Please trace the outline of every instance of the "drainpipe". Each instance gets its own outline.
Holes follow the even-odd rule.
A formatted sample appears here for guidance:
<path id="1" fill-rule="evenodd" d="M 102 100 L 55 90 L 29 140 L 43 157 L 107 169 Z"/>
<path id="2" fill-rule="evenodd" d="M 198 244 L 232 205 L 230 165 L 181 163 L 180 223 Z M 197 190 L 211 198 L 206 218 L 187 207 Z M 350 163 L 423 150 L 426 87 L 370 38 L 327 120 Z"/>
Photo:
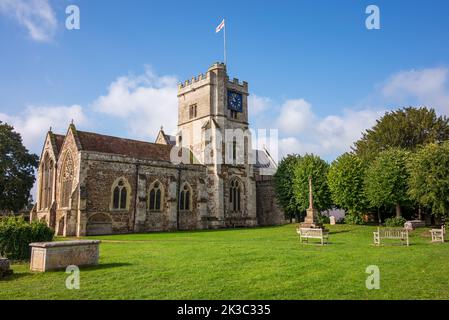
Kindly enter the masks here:
<path id="1" fill-rule="evenodd" d="M 177 229 L 179 232 L 180 228 L 179 219 L 180 215 L 179 202 L 180 186 L 181 178 L 181 169 L 178 165 L 177 169 L 178 173 L 177 182 L 177 190 L 176 201 L 177 215 L 176 219 Z"/>
<path id="2" fill-rule="evenodd" d="M 136 164 L 136 173 L 135 186 L 134 203 L 132 223 L 132 231 L 135 232 L 135 224 L 137 207 L 138 195 L 138 191 L 139 175 L 139 171 L 140 165 L 138 164 Z"/>

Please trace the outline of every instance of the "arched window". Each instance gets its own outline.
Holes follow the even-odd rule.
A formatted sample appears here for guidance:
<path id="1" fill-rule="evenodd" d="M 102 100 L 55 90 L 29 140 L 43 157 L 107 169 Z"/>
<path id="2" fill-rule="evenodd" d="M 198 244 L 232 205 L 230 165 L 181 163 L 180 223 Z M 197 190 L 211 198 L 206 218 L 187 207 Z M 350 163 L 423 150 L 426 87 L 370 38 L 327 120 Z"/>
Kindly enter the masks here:
<path id="1" fill-rule="evenodd" d="M 127 210 L 129 206 L 129 185 L 126 180 L 127 179 L 121 178 L 114 183 L 112 191 L 112 209 L 115 210 Z"/>
<path id="2" fill-rule="evenodd" d="M 190 186 L 188 184 L 184 184 L 180 191 L 179 198 L 179 209 L 182 211 L 191 211 L 192 193 Z"/>
<path id="3" fill-rule="evenodd" d="M 241 212 L 241 186 L 240 182 L 236 179 L 232 179 L 230 184 L 229 197 L 230 207 L 230 211 L 235 212 Z"/>
<path id="4" fill-rule="evenodd" d="M 150 189 L 148 201 L 148 210 L 153 211 L 161 211 L 163 198 L 163 190 L 162 185 L 159 181 L 155 181 L 152 185 Z"/>
<path id="5" fill-rule="evenodd" d="M 74 175 L 74 165 L 73 160 L 71 154 L 67 151 L 63 164 L 61 174 L 61 208 L 70 208 L 70 202 L 72 190 L 72 186 Z"/>
<path id="6" fill-rule="evenodd" d="M 51 207 L 53 196 L 53 183 L 54 167 L 54 163 L 48 154 L 46 154 L 42 163 L 40 171 L 40 177 L 39 204 L 39 209 L 47 209 Z"/>

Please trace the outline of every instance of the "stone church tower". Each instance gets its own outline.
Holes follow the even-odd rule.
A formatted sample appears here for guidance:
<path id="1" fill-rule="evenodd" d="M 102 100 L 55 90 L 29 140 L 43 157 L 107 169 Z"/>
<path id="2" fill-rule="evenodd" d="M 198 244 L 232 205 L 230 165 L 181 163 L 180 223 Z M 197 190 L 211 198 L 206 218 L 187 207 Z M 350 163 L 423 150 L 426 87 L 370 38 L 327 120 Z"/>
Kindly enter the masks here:
<path id="1" fill-rule="evenodd" d="M 248 130 L 248 82 L 240 83 L 238 79 L 229 80 L 225 65 L 221 63 L 215 63 L 208 70 L 206 74 L 202 74 L 180 85 L 178 91 L 178 145 L 189 149 L 192 153 L 189 157 L 190 162 L 204 164 L 207 168 L 208 177 L 207 186 L 209 195 L 208 210 L 212 213 L 210 219 L 212 224 L 220 226 L 231 226 L 238 225 L 253 226 L 257 224 L 256 211 L 256 188 L 252 163 L 250 158 L 251 154 L 251 137 Z M 242 199 L 232 199 L 233 193 L 231 188 L 237 188 Z M 244 208 L 239 208 L 240 202 Z"/>

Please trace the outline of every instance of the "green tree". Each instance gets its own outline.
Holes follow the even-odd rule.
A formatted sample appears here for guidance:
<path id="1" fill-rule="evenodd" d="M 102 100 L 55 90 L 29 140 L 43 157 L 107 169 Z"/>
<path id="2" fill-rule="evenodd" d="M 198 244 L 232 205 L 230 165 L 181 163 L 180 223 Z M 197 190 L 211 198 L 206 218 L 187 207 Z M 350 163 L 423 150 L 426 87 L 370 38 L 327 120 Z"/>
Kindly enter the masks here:
<path id="1" fill-rule="evenodd" d="M 38 155 L 30 154 L 23 144 L 20 134 L 14 131 L 13 127 L 0 121 L 0 210 L 18 211 L 27 205 L 31 189 L 34 183 L 35 179 L 34 171 L 38 164 Z"/>
<path id="2" fill-rule="evenodd" d="M 408 166 L 410 174 L 409 183 L 409 188 L 408 193 L 412 199 L 424 206 L 431 208 L 433 214 L 443 216 L 449 214 L 449 140 L 439 145 L 437 144 L 429 144 L 418 151 L 412 156 Z"/>
<path id="3" fill-rule="evenodd" d="M 364 167 L 362 160 L 353 153 L 345 153 L 336 159 L 331 165 L 328 174 L 328 184 L 334 204 L 341 208 L 346 210 L 348 214 L 354 215 L 359 214 L 366 209 L 367 205 L 365 195 L 363 191 L 364 185 L 365 165 Z"/>
<path id="4" fill-rule="evenodd" d="M 331 197 L 327 181 L 327 175 L 329 167 L 328 163 L 323 160 L 318 156 L 306 154 L 305 156 L 300 158 L 295 168 L 293 178 L 293 190 L 296 206 L 299 211 L 305 211 L 309 206 L 309 185 L 308 180 L 310 175 L 312 177 L 313 191 L 313 201 L 314 207 L 320 211 L 330 209 L 332 204 Z"/>
<path id="5" fill-rule="evenodd" d="M 401 148 L 407 150 L 413 151 L 419 146 L 434 142 L 441 142 L 449 139 L 449 120 L 443 116 L 438 117 L 433 109 L 408 107 L 396 111 L 388 112 L 378 120 L 375 126 L 364 133 L 361 139 L 354 144 L 353 149 L 357 155 L 364 160 L 371 161 L 381 152 L 390 148 Z"/>
<path id="6" fill-rule="evenodd" d="M 409 152 L 398 148 L 393 148 L 388 150 L 381 152 L 375 160 L 370 165 L 367 169 L 364 183 L 365 187 L 365 193 L 368 200 L 372 207 L 379 208 L 382 206 L 395 206 L 396 210 L 396 217 L 402 217 L 401 206 L 410 199 L 407 194 L 408 173 L 407 164 L 409 157 Z"/>
<path id="7" fill-rule="evenodd" d="M 286 217 L 292 219 L 298 213 L 297 211 L 294 194 L 292 189 L 294 169 L 301 157 L 298 155 L 292 154 L 294 155 L 289 155 L 281 160 L 279 164 L 275 176 L 274 174 L 275 190 L 278 202 L 284 211 Z"/>

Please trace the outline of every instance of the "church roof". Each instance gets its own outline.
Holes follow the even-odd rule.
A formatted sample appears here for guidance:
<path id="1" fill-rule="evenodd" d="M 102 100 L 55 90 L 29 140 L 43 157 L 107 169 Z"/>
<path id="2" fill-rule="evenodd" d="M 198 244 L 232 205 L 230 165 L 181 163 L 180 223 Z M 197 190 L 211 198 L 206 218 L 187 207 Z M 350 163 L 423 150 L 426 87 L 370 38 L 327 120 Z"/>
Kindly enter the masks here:
<path id="1" fill-rule="evenodd" d="M 170 161 L 170 153 L 172 146 L 168 145 L 157 144 L 146 142 L 110 136 L 95 133 L 80 131 L 77 130 L 77 135 L 81 145 L 82 150 L 88 151 L 122 155 L 144 160 L 161 161 Z"/>
<path id="2" fill-rule="evenodd" d="M 156 138 L 155 144 L 156 143 L 161 144 L 172 145 L 172 146 L 176 145 L 176 137 L 171 135 L 165 134 L 165 133 L 162 127 L 161 128 Z M 162 140 L 160 139 L 161 137 L 162 139 Z"/>
<path id="3" fill-rule="evenodd" d="M 56 149 L 57 155 L 60 152 L 64 141 L 65 136 L 63 135 L 57 134 L 53 134 L 55 139 Z"/>

